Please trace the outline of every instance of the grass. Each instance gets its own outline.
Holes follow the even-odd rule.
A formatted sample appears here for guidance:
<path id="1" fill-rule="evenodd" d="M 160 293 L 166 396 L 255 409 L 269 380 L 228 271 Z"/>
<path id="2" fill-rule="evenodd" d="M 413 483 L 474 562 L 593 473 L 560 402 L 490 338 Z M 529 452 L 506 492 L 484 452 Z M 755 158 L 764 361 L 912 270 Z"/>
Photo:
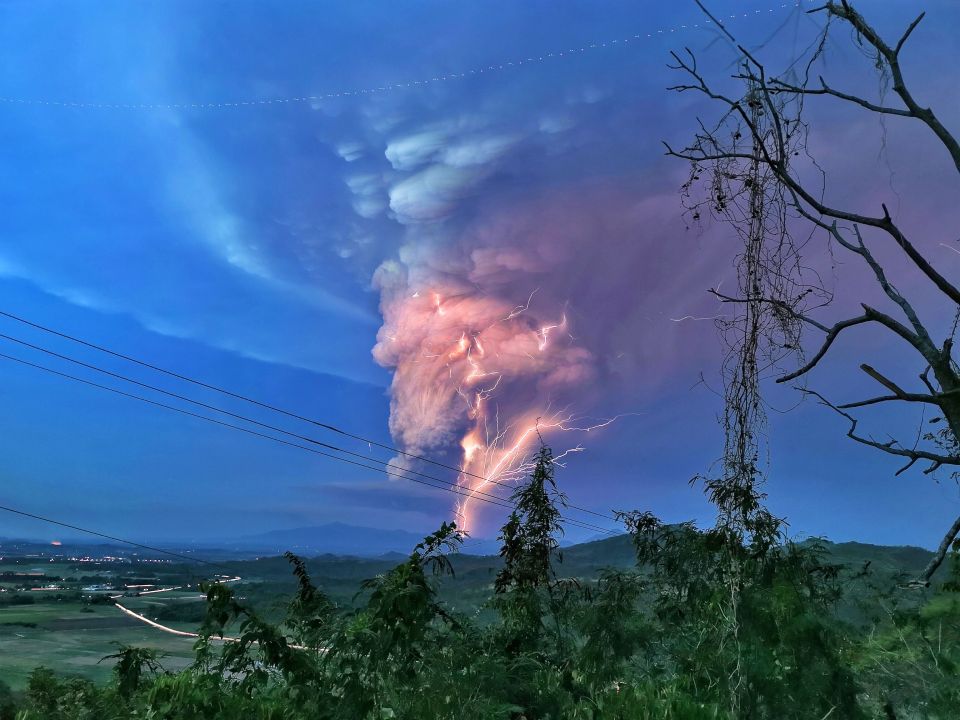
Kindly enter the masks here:
<path id="1" fill-rule="evenodd" d="M 116 626 L 116 622 L 123 622 L 123 616 L 115 608 L 104 606 L 92 607 L 93 612 L 82 612 L 80 605 L 51 603 L 0 609 L 0 678 L 16 690 L 24 688 L 31 671 L 41 665 L 51 667 L 61 674 L 81 676 L 93 680 L 106 680 L 112 671 L 113 661 L 100 661 L 106 656 L 116 652 L 119 645 L 124 644 L 153 648 L 166 654 L 161 663 L 169 669 L 183 668 L 192 658 L 192 640 L 167 634 L 130 620 L 128 624 Z M 27 627 L 9 623 L 35 623 L 37 627 Z"/>

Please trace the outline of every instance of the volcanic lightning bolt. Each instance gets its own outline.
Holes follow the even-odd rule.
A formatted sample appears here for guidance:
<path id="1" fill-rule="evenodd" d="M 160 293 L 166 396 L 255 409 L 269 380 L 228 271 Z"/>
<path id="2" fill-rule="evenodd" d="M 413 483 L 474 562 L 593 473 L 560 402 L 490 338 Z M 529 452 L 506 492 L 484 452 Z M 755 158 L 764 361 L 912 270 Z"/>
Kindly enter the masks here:
<path id="1" fill-rule="evenodd" d="M 550 321 L 538 321 L 530 307 L 534 296 L 518 307 L 466 285 L 414 286 L 405 273 L 383 273 L 379 278 L 384 319 L 373 354 L 380 364 L 395 369 L 391 390 L 390 432 L 406 451 L 417 455 L 443 451 L 459 443 L 461 472 L 457 480 L 466 495 L 453 509 L 460 528 L 476 531 L 478 494 L 493 491 L 492 484 L 512 484 L 531 471 L 531 454 L 542 438 L 558 432 L 586 432 L 607 425 L 610 421 L 587 427 L 576 427 L 571 413 L 551 409 L 556 401 L 566 399 L 595 377 L 595 357 L 572 338 L 567 317 L 561 310 Z M 557 459 L 582 449 L 579 445 L 560 453 Z"/>

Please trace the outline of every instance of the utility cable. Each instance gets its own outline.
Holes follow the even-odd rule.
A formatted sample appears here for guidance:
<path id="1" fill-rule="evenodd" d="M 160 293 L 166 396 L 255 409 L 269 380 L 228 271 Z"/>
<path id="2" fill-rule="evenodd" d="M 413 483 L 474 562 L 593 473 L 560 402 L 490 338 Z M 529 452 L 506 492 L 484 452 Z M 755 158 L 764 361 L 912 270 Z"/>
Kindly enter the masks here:
<path id="1" fill-rule="evenodd" d="M 0 353 L 0 357 L 36 369 L 98 389 L 102 390 L 224 427 L 242 432 L 358 467 L 384 473 L 388 475 L 495 505 L 512 510 L 516 508 L 509 500 L 482 491 L 465 489 L 452 483 L 445 485 L 435 485 L 424 480 L 390 471 L 384 467 L 370 465 L 305 446 L 237 425 L 223 421 L 104 385 L 9 355 Z M 616 533 L 605 528 L 570 518 L 563 518 L 562 522 L 578 527 L 612 535 Z M 384 462 L 372 459 L 371 462 Z"/>
<path id="2" fill-rule="evenodd" d="M 114 536 L 97 531 L 53 519 L 0 504 L 0 511 L 4 511 L 66 528 L 119 543 L 182 559 L 194 563 L 200 563 L 227 570 L 232 570 L 224 565 L 214 562 L 137 542 Z"/>
<path id="3" fill-rule="evenodd" d="M 308 95 L 212 102 L 134 102 L 118 103 L 83 101 L 72 101 L 0 96 L 0 103 L 11 105 L 46 106 L 80 109 L 132 110 L 202 110 L 309 104 L 342 98 L 362 97 L 435 85 L 443 82 L 463 80 L 470 77 L 488 76 L 532 65 L 542 64 L 573 56 L 579 56 L 600 50 L 635 45 L 640 42 L 693 29 L 717 27 L 709 17 L 700 22 L 663 27 L 622 37 L 570 46 L 480 66 L 463 71 L 435 75 L 405 82 L 389 83 L 364 88 Z M 772 14 L 779 10 L 800 8 L 801 0 L 783 2 L 773 7 L 743 11 L 723 15 L 722 19 L 726 21 Z"/>
<path id="4" fill-rule="evenodd" d="M 456 472 L 460 474 L 511 489 L 511 485 L 498 480 L 464 470 L 455 466 L 382 443 L 367 437 L 346 431 L 338 427 L 279 407 L 162 367 L 50 327 L 39 324 L 20 316 L 1 310 L 0 315 L 28 326 L 140 366 L 221 394 L 321 428 L 390 452 Z M 235 417 L 241 416 L 125 377 L 82 362 L 12 337 L 0 334 L 4 338 L 135 384 Z M 617 521 L 614 516 L 570 504 L 569 508 L 608 520 Z M 330 446 L 317 440 L 286 431 L 279 431 L 319 445 Z M 366 458 L 367 456 L 338 448 L 340 452 Z M 278 429 L 243 417 L 249 421 L 271 429 Z M 404 468 L 406 472 L 421 473 Z"/>

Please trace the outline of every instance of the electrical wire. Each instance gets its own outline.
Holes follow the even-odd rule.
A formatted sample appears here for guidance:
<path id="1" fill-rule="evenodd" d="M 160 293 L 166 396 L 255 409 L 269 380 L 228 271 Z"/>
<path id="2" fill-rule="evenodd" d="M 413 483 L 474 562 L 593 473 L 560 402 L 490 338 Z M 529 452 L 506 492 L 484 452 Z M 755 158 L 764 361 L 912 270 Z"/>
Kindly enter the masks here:
<path id="1" fill-rule="evenodd" d="M 194 563 L 201 563 L 222 569 L 233 570 L 222 564 L 196 557 L 188 556 L 183 554 L 114 536 L 43 516 L 7 506 L 0 505 L 0 510 L 10 513 L 34 519 L 119 543 L 182 559 Z"/>
<path id="2" fill-rule="evenodd" d="M 247 403 L 254 405 L 376 447 L 413 459 L 513 490 L 512 486 L 501 481 L 468 471 L 449 464 L 406 451 L 342 429 L 338 427 L 279 407 L 173 371 L 32 321 L 20 316 L 1 310 L 0 315 L 42 331 L 140 366 Z M 274 427 L 204 403 L 146 384 L 7 335 L 0 334 L 1 337 L 131 383 L 241 419 L 326 447 L 331 447 L 343 453 L 367 459 L 367 456 L 333 446 L 314 439 Z M 615 516 L 570 504 L 568 508 L 616 522 Z M 402 468 L 407 472 L 433 479 L 438 479 L 417 471 Z"/>
<path id="3" fill-rule="evenodd" d="M 376 95 L 399 90 L 418 88 L 443 82 L 459 80 L 504 72 L 527 65 L 541 64 L 567 57 L 580 55 L 599 50 L 619 47 L 687 30 L 716 26 L 709 18 L 700 23 L 683 24 L 605 41 L 588 43 L 506 61 L 475 67 L 465 71 L 437 75 L 412 81 L 379 85 L 366 88 L 320 94 L 286 97 L 252 99 L 222 102 L 141 102 L 113 103 L 82 101 L 77 102 L 16 97 L 0 97 L 0 103 L 11 105 L 51 106 L 78 109 L 145 110 L 221 109 L 314 103 L 326 100 Z M 764 15 L 763 8 L 723 15 L 723 21 Z M 796 0 L 789 3 L 780 3 L 775 7 L 766 8 L 766 14 L 772 14 L 780 10 L 801 7 L 802 1 Z"/>
<path id="4" fill-rule="evenodd" d="M 381 466 L 370 465 L 305 446 L 237 425 L 223 421 L 104 385 L 0 352 L 0 358 L 8 360 L 98 389 L 102 390 L 224 427 L 245 433 L 351 465 L 384 473 L 391 476 L 492 504 L 511 510 L 516 507 L 507 499 L 478 490 L 467 490 L 453 483 L 446 485 L 436 485 L 417 478 L 393 472 Z M 617 534 L 608 529 L 571 518 L 562 518 L 563 523 L 611 535 Z M 384 462 L 371 459 L 372 462 Z"/>

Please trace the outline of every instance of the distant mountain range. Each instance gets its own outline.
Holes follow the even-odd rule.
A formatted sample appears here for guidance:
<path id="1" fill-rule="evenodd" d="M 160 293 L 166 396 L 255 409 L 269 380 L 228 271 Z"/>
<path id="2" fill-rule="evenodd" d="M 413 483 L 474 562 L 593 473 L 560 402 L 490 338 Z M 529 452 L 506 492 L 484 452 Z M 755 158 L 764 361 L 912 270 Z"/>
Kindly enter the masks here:
<path id="1" fill-rule="evenodd" d="M 417 544 L 423 540 L 424 534 L 402 530 L 370 528 L 340 523 L 332 523 L 322 525 L 270 531 L 242 537 L 236 540 L 222 543 L 221 547 L 238 550 L 278 554 L 289 551 L 306 556 L 322 554 L 349 555 L 360 557 L 379 557 L 394 553 L 409 554 Z M 496 554 L 500 548 L 495 541 L 468 538 L 464 544 L 462 552 L 480 555 Z"/>
<path id="2" fill-rule="evenodd" d="M 289 550 L 303 557 L 339 566 L 352 560 L 360 569 L 372 564 L 385 569 L 407 556 L 424 537 L 419 533 L 404 530 L 371 528 L 339 523 L 272 531 L 228 540 L 185 543 L 158 542 L 156 546 L 210 561 L 230 561 L 261 557 L 275 557 L 281 578 L 288 573 L 287 563 L 277 556 Z M 828 561 L 849 567 L 860 567 L 869 563 L 872 570 L 886 576 L 913 575 L 920 571 L 933 555 L 929 549 L 907 546 L 882 546 L 856 542 L 833 543 L 826 540 L 823 544 Z M 625 534 L 575 544 L 563 543 L 561 550 L 563 561 L 558 570 L 560 575 L 589 576 L 602 567 L 630 568 L 636 563 L 632 539 Z M 98 555 L 111 554 L 122 557 L 133 555 L 151 556 L 155 553 L 113 543 L 66 538 L 58 546 L 46 541 L 6 538 L 0 537 L 0 555 L 23 555 L 52 556 L 83 553 Z M 496 540 L 468 538 L 454 564 L 468 576 L 479 571 L 485 578 L 499 566 L 499 544 Z"/>
<path id="3" fill-rule="evenodd" d="M 868 587 L 889 588 L 915 577 L 933 555 L 930 551 L 914 547 L 889 547 L 850 542 L 838 544 L 823 542 L 824 561 L 846 567 L 844 599 L 841 614 L 845 619 L 858 622 L 862 619 L 857 603 L 871 592 Z M 373 557 L 353 551 L 349 556 L 303 551 L 311 577 L 321 589 L 344 607 L 357 603 L 357 590 L 365 580 L 387 572 L 410 552 L 406 549 Z M 476 612 L 490 597 L 491 587 L 502 564 L 502 559 L 493 553 L 484 555 L 461 553 L 450 556 L 454 575 L 439 580 L 440 595 L 455 610 L 470 613 Z M 558 577 L 582 581 L 594 579 L 606 568 L 626 570 L 636 568 L 636 555 L 631 536 L 621 535 L 563 548 L 554 567 Z M 272 553 L 258 558 L 237 561 L 232 566 L 239 575 L 255 578 L 280 592 L 289 594 L 296 585 L 288 562 Z M 851 582 L 848 578 L 869 566 L 869 577 L 862 582 Z M 207 549 L 206 557 L 215 557 L 216 550 Z M 939 576 L 944 577 L 946 570 L 941 569 Z"/>
<path id="4" fill-rule="evenodd" d="M 408 555 L 423 538 L 422 534 L 401 530 L 382 530 L 337 523 L 268 532 L 244 537 L 226 547 L 236 551 L 278 555 L 288 550 L 304 557 L 329 556 L 350 556 L 381 561 L 395 561 Z M 869 562 L 874 570 L 888 577 L 915 574 L 924 567 L 933 554 L 927 549 L 907 546 L 891 547 L 855 542 L 836 543 L 823 541 L 827 561 L 850 567 L 859 567 Z M 625 534 L 574 544 L 563 544 L 561 551 L 563 562 L 558 569 L 559 574 L 588 575 L 605 566 L 625 568 L 634 566 L 636 560 L 632 539 Z M 468 538 L 462 547 L 457 563 L 468 574 L 471 568 L 483 567 L 485 574 L 499 565 L 499 543 L 494 540 Z"/>

